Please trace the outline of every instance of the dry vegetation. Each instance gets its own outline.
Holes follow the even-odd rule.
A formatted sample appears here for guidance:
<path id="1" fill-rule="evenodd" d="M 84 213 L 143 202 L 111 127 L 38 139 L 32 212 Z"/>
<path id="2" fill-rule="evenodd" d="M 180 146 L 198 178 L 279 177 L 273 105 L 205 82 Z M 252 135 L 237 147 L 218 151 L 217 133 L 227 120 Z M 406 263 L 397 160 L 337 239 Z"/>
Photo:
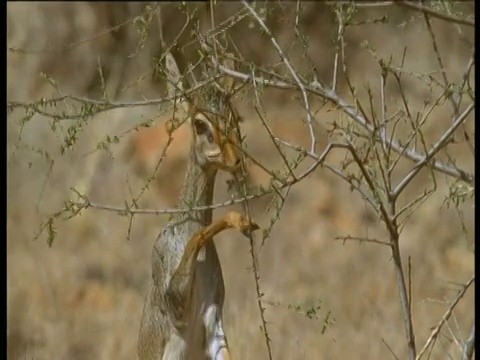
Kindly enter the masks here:
<path id="1" fill-rule="evenodd" d="M 433 359 L 461 358 L 474 323 L 474 104 L 474 31 L 472 2 L 454 3 L 444 1 L 434 3 L 428 16 L 411 6 L 390 5 L 353 7 L 321 3 L 296 2 L 215 5 L 214 26 L 219 26 L 218 39 L 227 32 L 229 45 L 240 61 L 241 72 L 298 87 L 289 65 L 314 89 L 313 65 L 319 83 L 330 89 L 336 73 L 335 93 L 358 110 L 360 104 L 371 124 L 389 118 L 384 130 L 405 144 L 413 129 L 402 99 L 406 97 L 414 122 L 423 119 L 409 145 L 420 153 L 435 144 L 459 118 L 461 123 L 454 133 L 455 141 L 446 143 L 434 158 L 455 169 L 450 172 L 431 170 L 433 162 L 425 163 L 398 199 L 398 209 L 428 192 L 399 233 L 399 242 L 409 306 L 401 306 L 392 231 L 387 231 L 379 203 L 388 208 L 391 199 L 369 188 L 369 175 L 379 191 L 389 189 L 380 169 L 391 160 L 381 157 L 383 146 L 346 115 L 345 107 L 309 90 L 307 98 L 311 113 L 311 130 L 303 92 L 248 83 L 237 98 L 248 153 L 271 173 L 249 162 L 250 177 L 257 188 L 292 180 L 265 126 L 288 143 L 310 151 L 312 137 L 317 141 L 315 152 L 319 157 L 330 142 L 342 143 L 307 177 L 279 191 L 286 200 L 283 204 L 276 192 L 248 201 L 254 220 L 270 233 L 255 239 L 261 297 L 270 342 L 268 347 L 259 311 L 250 245 L 241 235 L 221 235 L 216 239 L 226 284 L 225 322 L 231 349 L 237 359 L 268 358 L 268 348 L 273 359 L 375 359 L 412 358 L 412 347 L 406 346 L 405 311 L 410 313 L 415 333 L 417 356 L 443 315 L 450 315 L 422 357 Z M 132 163 L 140 159 L 126 155 L 135 127 L 143 123 L 160 124 L 172 114 L 167 103 L 101 108 L 68 99 L 51 104 L 39 101 L 71 95 L 116 104 L 163 98 L 165 86 L 158 63 L 162 55 L 154 3 L 7 3 L 8 145 L 7 263 L 8 271 L 8 358 L 13 359 L 134 359 L 139 322 L 150 273 L 150 253 L 156 237 L 169 215 L 117 213 L 92 207 L 66 221 L 51 215 L 63 208 L 68 200 L 122 208 L 138 195 L 146 181 Z M 204 35 L 211 27 L 210 7 L 206 4 L 162 5 L 163 30 L 166 44 L 176 43 L 174 50 L 185 64 L 197 61 L 199 46 L 193 32 L 195 20 L 182 32 L 188 11 L 201 22 L 198 31 Z M 139 208 L 163 209 L 174 205 L 183 176 L 188 135 L 178 130 L 152 185 L 138 199 Z M 402 158 L 391 178 L 393 189 L 416 163 Z M 219 178 L 215 198 L 218 203 L 230 199 L 224 176 Z M 450 314 L 446 311 L 469 279 L 473 282 Z M 263 20 L 287 57 L 285 62 L 262 27 Z M 294 172 L 299 177 L 313 162 L 307 156 Z M 293 161 L 299 152 L 282 146 L 287 158 Z M 232 207 L 242 209 L 242 204 L 215 209 L 214 218 Z M 239 12 L 243 18 L 223 25 L 222 21 Z M 365 162 L 356 162 L 345 143 Z M 471 179 L 455 171 L 457 167 L 472 175 Z M 270 78 L 261 68 L 282 75 Z M 442 70 L 451 86 L 447 95 Z M 160 130 L 157 143 L 167 143 Z M 76 119 L 64 119 L 72 113 L 82 114 Z M 364 238 L 379 240 L 382 244 L 367 242 Z M 156 135 L 144 141 L 155 144 Z M 88 198 L 76 196 L 71 187 Z M 272 174 L 281 179 L 270 183 Z M 155 165 L 142 158 L 150 169 Z M 400 87 L 394 75 L 401 75 Z"/>

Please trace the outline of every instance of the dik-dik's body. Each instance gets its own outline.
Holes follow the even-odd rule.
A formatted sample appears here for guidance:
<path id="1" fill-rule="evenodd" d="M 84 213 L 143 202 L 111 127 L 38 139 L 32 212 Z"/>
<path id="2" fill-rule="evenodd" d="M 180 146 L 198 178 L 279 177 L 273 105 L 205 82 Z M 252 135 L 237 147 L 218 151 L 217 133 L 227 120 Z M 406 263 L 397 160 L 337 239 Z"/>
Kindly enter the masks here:
<path id="1" fill-rule="evenodd" d="M 228 347 L 222 324 L 222 311 L 224 300 L 224 285 L 221 267 L 214 243 L 210 241 L 215 234 L 227 228 L 236 228 L 243 231 L 257 227 L 236 213 L 230 213 L 212 225 L 212 209 L 204 209 L 175 215 L 157 239 L 152 254 L 152 279 L 146 300 L 141 323 L 138 345 L 138 354 L 140 359 L 229 359 Z M 234 173 L 238 168 L 240 160 L 238 148 L 239 143 L 238 118 L 230 103 L 229 95 L 234 84 L 225 82 L 196 92 L 190 99 L 182 98 L 181 103 L 185 108 L 193 133 L 189 164 L 178 208 L 186 208 L 207 206 L 212 204 L 216 173 L 218 169 Z M 172 56 L 168 53 L 166 60 L 169 82 L 176 85 L 176 90 L 181 90 L 180 73 Z"/>

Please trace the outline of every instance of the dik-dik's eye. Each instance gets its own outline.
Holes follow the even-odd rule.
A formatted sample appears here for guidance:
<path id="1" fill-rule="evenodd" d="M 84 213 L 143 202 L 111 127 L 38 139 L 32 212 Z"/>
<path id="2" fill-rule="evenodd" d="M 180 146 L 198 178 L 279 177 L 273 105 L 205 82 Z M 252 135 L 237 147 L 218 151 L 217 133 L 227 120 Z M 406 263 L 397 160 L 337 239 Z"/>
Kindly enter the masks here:
<path id="1" fill-rule="evenodd" d="M 199 136 L 206 136 L 207 140 L 211 143 L 215 142 L 214 141 L 214 137 L 213 134 L 209 125 L 206 121 L 196 118 L 193 122 L 194 127 L 196 135 Z"/>

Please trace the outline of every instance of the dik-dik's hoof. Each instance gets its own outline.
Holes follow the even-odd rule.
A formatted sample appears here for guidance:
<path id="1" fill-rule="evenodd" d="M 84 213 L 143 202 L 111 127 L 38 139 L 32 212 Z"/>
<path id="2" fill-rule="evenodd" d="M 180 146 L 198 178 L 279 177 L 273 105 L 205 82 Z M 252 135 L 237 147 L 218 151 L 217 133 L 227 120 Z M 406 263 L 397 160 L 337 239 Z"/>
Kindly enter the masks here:
<path id="1" fill-rule="evenodd" d="M 232 227 L 236 229 L 241 231 L 245 236 L 248 236 L 249 232 L 259 229 L 259 226 L 243 215 L 237 212 L 233 211 L 226 214 L 225 217 L 226 222 Z"/>
<path id="2" fill-rule="evenodd" d="M 250 237 L 250 232 L 257 230 L 260 228 L 256 223 L 250 222 L 250 225 L 247 227 L 241 230 L 242 234 L 247 237 Z"/>

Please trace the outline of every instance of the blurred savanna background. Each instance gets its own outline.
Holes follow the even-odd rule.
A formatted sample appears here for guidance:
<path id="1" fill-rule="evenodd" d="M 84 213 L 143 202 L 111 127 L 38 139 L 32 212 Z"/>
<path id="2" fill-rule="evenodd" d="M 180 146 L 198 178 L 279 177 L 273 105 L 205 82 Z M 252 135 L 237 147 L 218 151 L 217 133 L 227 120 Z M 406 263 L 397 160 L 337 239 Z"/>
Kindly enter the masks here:
<path id="1" fill-rule="evenodd" d="M 175 206 L 185 173 L 190 135 L 188 125 L 177 129 L 160 165 L 155 169 L 169 138 L 163 127 L 174 111 L 169 103 L 148 101 L 165 97 L 165 83 L 159 63 L 162 57 L 160 30 L 183 70 L 198 61 L 200 52 L 195 32 L 219 38 L 235 56 L 241 73 L 279 80 L 272 72 L 295 84 L 294 77 L 275 46 L 279 45 L 289 64 L 306 82 L 321 83 L 369 119 L 388 118 L 399 128 L 391 133 L 405 145 L 409 136 L 416 137 L 409 145 L 418 154 L 434 145 L 474 103 L 474 2 L 443 1 L 396 5 L 389 2 L 251 2 L 186 3 L 104 2 L 7 2 L 7 197 L 7 342 L 9 359 L 135 359 L 138 328 L 149 279 L 151 251 L 156 237 L 168 220 L 167 214 L 120 214 L 113 210 L 131 205 L 134 198 L 140 209 L 167 209 Z M 341 177 L 333 171 L 359 173 L 343 149 L 332 149 L 325 163 L 281 193 L 285 201 L 273 190 L 248 202 L 253 217 L 263 230 L 256 234 L 254 247 L 265 325 L 261 319 L 249 240 L 231 230 L 215 238 L 226 284 L 224 319 L 233 358 L 239 359 L 287 359 L 409 359 L 404 317 L 390 243 L 391 236 L 378 212 L 352 185 L 352 176 Z M 474 154 L 474 111 L 470 111 L 434 160 L 463 171 L 441 172 L 424 165 L 399 198 L 398 208 L 415 201 L 398 239 L 407 283 L 417 353 L 429 359 L 461 359 L 474 324 L 474 184 Z M 241 117 L 245 150 L 253 159 L 246 161 L 252 191 L 272 186 L 272 176 L 288 176 L 283 157 L 265 127 L 294 147 L 310 150 L 312 137 L 316 139 L 317 156 L 333 141 L 354 140 L 363 155 L 362 135 L 342 106 L 313 93 L 307 94 L 313 123 L 310 129 L 302 91 L 273 88 L 247 83 L 234 98 Z M 229 201 L 228 175 L 218 174 L 214 203 Z M 398 183 L 416 164 L 403 157 L 398 163 L 392 180 Z M 214 218 L 231 209 L 244 209 L 240 204 L 214 209 Z M 85 199 L 94 205 L 67 219 Z M 84 99 L 119 105 L 108 107 L 88 105 Z M 291 146 L 283 155 L 293 161 L 298 155 Z M 301 175 L 311 162 L 308 158 L 295 169 Z M 415 128 L 406 120 L 410 114 L 417 122 Z M 383 87 L 382 75 L 391 70 Z M 261 27 L 266 24 L 275 41 Z"/>

